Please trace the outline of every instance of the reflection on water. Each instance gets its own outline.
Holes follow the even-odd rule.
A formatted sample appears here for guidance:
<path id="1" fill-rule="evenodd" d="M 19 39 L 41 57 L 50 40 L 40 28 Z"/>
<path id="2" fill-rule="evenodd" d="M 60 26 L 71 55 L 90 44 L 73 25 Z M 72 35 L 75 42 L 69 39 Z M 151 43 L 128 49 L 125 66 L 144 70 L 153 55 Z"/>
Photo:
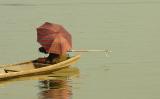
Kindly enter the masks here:
<path id="1" fill-rule="evenodd" d="M 65 80 L 42 80 L 44 81 L 40 81 L 39 87 L 41 91 L 39 94 L 39 99 L 70 99 L 72 94 L 71 87 L 69 86 L 67 81 Z"/>
<path id="2" fill-rule="evenodd" d="M 0 97 L 3 97 L 3 99 L 17 99 L 18 96 L 18 99 L 29 99 L 27 98 L 34 99 L 70 99 L 72 95 L 72 88 L 70 84 L 73 80 L 73 78 L 79 77 L 79 70 L 78 68 L 74 66 L 70 66 L 70 67 L 59 70 L 49 74 L 43 75 L 37 75 L 33 76 L 23 77 L 12 79 L 5 81 L 0 81 Z M 30 96 L 28 98 L 28 95 L 32 95 Z M 15 90 L 16 88 L 16 92 Z M 34 98 L 33 96 L 34 94 Z M 22 90 L 24 91 L 21 91 Z"/>
<path id="3" fill-rule="evenodd" d="M 40 90 L 39 97 L 39 99 L 71 99 L 72 94 L 72 90 L 70 85 L 68 84 L 68 80 L 71 80 L 71 78 L 77 76 L 75 77 L 79 76 L 79 69 L 74 67 L 70 68 L 68 68 L 55 72 L 51 75 L 47 76 L 50 77 L 56 77 L 56 79 L 41 80 L 39 81 L 39 85 L 38 85 Z"/>
<path id="4" fill-rule="evenodd" d="M 69 86 L 68 81 L 68 79 L 72 79 L 71 78 L 76 76 L 76 78 L 79 74 L 79 69 L 74 67 L 75 68 L 71 67 L 73 68 L 68 68 L 55 72 L 54 73 L 54 74 L 47 76 L 50 77 L 54 77 L 58 78 L 56 79 L 40 80 L 39 83 L 39 87 L 40 91 L 39 95 L 39 99 L 70 99 L 72 94 L 71 86 Z"/>

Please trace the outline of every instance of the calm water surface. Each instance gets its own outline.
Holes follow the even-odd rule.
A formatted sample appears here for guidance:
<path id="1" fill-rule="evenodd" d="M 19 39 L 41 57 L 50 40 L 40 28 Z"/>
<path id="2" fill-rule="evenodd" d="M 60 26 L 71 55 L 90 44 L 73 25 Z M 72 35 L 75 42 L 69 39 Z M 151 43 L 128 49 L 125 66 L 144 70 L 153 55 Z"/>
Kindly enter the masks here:
<path id="1" fill-rule="evenodd" d="M 108 48 L 112 50 L 112 52 L 109 57 L 105 57 L 104 53 L 82 53 L 81 58 L 75 66 L 76 70 L 69 71 L 58 71 L 60 72 L 50 77 L 46 75 L 50 79 L 20 79 L 12 81 L 0 82 L 0 99 L 96 99 L 100 98 L 109 99 L 160 99 L 160 81 L 159 77 L 160 73 L 160 48 L 159 44 L 160 30 L 160 15 L 159 11 L 160 7 L 160 1 L 146 0 L 77 0 L 75 1 L 71 0 L 67 1 L 49 0 L 46 1 L 32 0 L 23 1 L 25 0 L 0 0 L 0 56 L 0 64 L 4 64 L 17 63 L 22 61 L 34 59 L 40 56 L 45 56 L 37 51 L 39 45 L 36 41 L 36 28 L 44 22 L 47 21 L 62 24 L 72 33 L 74 49 L 101 49 Z"/>

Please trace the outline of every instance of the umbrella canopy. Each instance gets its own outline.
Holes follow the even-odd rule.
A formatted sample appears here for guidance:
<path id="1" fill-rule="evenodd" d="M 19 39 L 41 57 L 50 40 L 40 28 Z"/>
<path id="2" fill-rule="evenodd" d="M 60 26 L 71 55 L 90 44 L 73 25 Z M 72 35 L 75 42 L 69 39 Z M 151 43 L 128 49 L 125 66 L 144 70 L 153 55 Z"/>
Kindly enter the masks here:
<path id="1" fill-rule="evenodd" d="M 45 50 L 49 53 L 64 54 L 72 48 L 72 38 L 70 33 L 62 26 L 61 25 L 47 22 L 44 23 L 44 24 L 37 28 L 37 42 L 39 42 L 41 46 L 45 48 Z"/>

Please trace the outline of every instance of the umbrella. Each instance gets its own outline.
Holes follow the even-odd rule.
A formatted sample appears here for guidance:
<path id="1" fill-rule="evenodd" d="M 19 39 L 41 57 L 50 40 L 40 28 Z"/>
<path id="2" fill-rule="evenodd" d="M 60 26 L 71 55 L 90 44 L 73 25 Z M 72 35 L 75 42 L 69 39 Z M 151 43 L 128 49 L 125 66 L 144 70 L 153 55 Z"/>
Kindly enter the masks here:
<path id="1" fill-rule="evenodd" d="M 41 46 L 45 48 L 45 49 L 48 53 L 63 54 L 64 54 L 72 48 L 72 38 L 70 33 L 62 26 L 61 25 L 47 22 L 44 23 L 44 24 L 37 28 L 37 42 L 39 42 Z"/>

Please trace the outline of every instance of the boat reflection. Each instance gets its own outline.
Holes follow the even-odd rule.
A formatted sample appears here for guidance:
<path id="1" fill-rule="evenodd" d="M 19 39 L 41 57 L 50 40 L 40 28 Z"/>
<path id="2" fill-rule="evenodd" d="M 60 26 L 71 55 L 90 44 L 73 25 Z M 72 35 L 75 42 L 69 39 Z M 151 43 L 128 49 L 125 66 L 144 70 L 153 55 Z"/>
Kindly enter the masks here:
<path id="1" fill-rule="evenodd" d="M 55 74 L 50 75 L 50 77 L 56 77 L 56 79 L 52 79 L 44 80 L 39 81 L 39 87 L 40 91 L 39 95 L 39 99 L 71 99 L 72 93 L 72 89 L 70 85 L 69 86 L 69 81 L 72 80 L 73 77 L 78 77 L 79 75 L 79 70 L 80 69 L 76 68 L 71 67 L 73 68 L 64 69 L 60 71 L 53 73 Z"/>
<path id="2" fill-rule="evenodd" d="M 67 81 L 65 80 L 43 80 L 45 81 L 40 81 L 41 86 L 40 89 L 42 90 L 39 94 L 39 99 L 71 99 L 72 91 L 70 86 L 69 86 Z"/>

